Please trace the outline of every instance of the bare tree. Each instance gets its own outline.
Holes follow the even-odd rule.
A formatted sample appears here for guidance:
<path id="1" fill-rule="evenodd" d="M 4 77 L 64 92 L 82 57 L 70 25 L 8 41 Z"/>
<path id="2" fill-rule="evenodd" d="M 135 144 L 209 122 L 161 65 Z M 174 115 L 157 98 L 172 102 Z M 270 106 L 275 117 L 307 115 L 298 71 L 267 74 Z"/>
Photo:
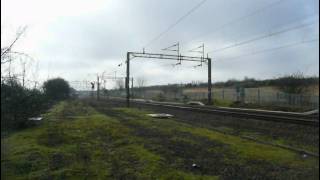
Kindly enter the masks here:
<path id="1" fill-rule="evenodd" d="M 21 82 L 24 87 L 26 82 L 32 82 L 36 84 L 37 82 L 34 80 L 27 80 L 26 77 L 32 65 L 36 60 L 28 54 L 20 51 L 14 50 L 14 46 L 19 42 L 25 33 L 27 29 L 27 25 L 23 27 L 18 29 L 13 39 L 5 44 L 4 46 L 4 43 L 1 44 L 1 66 L 3 67 L 1 70 L 1 79 L 12 78 L 14 77 L 21 81 Z M 19 61 L 16 60 L 20 60 L 21 69 L 21 73 L 19 73 L 15 72 L 14 68 L 18 66 Z M 19 75 L 22 78 L 18 78 Z M 38 68 L 37 66 L 33 68 Z M 6 74 L 7 72 L 7 75 L 3 75 Z"/>
<path id="2" fill-rule="evenodd" d="M 23 27 L 18 30 L 13 40 L 6 45 L 3 44 L 5 43 L 1 43 L 1 82 L 3 79 L 10 78 L 17 76 L 17 74 L 12 74 L 12 68 L 14 67 L 12 63 L 15 59 L 27 56 L 30 57 L 26 54 L 21 52 L 13 51 L 13 48 L 14 46 L 26 31 L 26 27 Z M 7 73 L 8 73 L 8 75 L 7 77 L 3 75 L 3 71 Z"/>
<path id="3" fill-rule="evenodd" d="M 16 35 L 12 42 L 10 42 L 8 46 L 1 47 L 1 64 L 4 64 L 9 62 L 12 61 L 12 57 L 11 55 L 29 56 L 27 54 L 20 52 L 16 52 L 12 50 L 14 46 L 17 42 L 22 36 L 25 32 L 27 28 L 26 26 L 17 31 Z"/>

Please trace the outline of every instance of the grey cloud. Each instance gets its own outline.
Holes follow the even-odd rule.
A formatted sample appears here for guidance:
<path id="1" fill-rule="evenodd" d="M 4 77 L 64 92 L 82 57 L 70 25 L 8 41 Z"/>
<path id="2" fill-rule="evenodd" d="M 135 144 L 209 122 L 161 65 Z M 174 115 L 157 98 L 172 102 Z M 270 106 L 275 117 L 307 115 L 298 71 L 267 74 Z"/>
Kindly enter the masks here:
<path id="1" fill-rule="evenodd" d="M 76 70 L 67 72 L 68 77 L 75 79 L 84 76 L 82 72 L 109 70 L 110 71 L 117 70 L 124 73 L 124 67 L 117 67 L 118 63 L 123 62 L 126 52 L 139 50 L 150 40 L 164 30 L 199 1 L 195 0 L 163 0 L 159 1 L 139 0 L 114 0 L 117 4 L 112 12 L 104 11 L 79 17 L 63 17 L 48 27 L 49 33 L 47 43 L 41 46 L 43 57 L 49 59 L 54 57 L 56 61 L 52 71 L 66 71 L 70 68 L 76 68 Z M 213 66 L 214 81 L 224 80 L 235 77 L 252 76 L 259 78 L 268 78 L 283 72 L 292 72 L 307 66 L 312 63 L 317 64 L 318 53 L 317 49 L 318 43 L 300 46 L 296 47 L 239 59 L 238 61 L 218 61 L 222 59 L 248 53 L 257 50 L 274 47 L 306 38 L 314 38 L 318 35 L 314 27 L 318 27 L 318 23 L 310 28 L 302 29 L 243 46 L 231 49 L 225 52 L 211 55 L 214 60 L 218 59 Z M 302 22 L 303 18 L 314 12 L 318 13 L 318 9 L 313 5 L 319 1 L 307 0 L 284 0 L 279 4 L 251 17 L 232 24 L 216 32 L 200 38 L 188 44 L 182 44 L 182 49 L 187 50 L 204 41 L 208 50 L 218 48 L 272 31 L 286 27 L 290 23 Z M 276 1 L 262 0 L 232 0 L 228 1 L 218 0 L 208 0 L 205 4 L 168 33 L 149 47 L 146 51 L 159 52 L 163 48 L 177 41 L 187 42 L 204 33 L 217 29 L 227 22 L 240 17 L 254 10 Z M 132 76 L 147 76 L 149 84 L 164 83 L 186 82 L 194 80 L 201 80 L 206 81 L 206 69 L 200 70 L 189 68 L 177 70 L 160 65 L 171 62 L 153 61 L 147 64 L 145 59 L 140 62 L 134 62 L 132 69 Z M 314 67 L 310 72 L 316 73 L 320 70 Z"/>

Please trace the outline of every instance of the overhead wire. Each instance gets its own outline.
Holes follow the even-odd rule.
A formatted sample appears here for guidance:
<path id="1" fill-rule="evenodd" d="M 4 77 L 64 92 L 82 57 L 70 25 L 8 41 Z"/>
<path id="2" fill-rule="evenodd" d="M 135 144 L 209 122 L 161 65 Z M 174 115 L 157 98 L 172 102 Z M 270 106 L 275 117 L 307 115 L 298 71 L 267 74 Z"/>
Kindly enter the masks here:
<path id="1" fill-rule="evenodd" d="M 266 34 L 249 39 L 243 41 L 230 45 L 220 48 L 209 51 L 206 53 L 220 52 L 228 49 L 233 48 L 247 44 L 264 39 L 281 34 L 285 33 L 299 29 L 307 27 L 312 25 L 316 23 L 317 22 L 309 22 L 311 23 L 307 23 L 298 25 L 281 30 Z"/>
<path id="2" fill-rule="evenodd" d="M 262 7 L 255 10 L 238 18 L 233 19 L 226 23 L 225 23 L 218 27 L 213 30 L 207 32 L 199 35 L 193 38 L 192 39 L 182 43 L 187 44 L 194 41 L 195 40 L 208 35 L 216 32 L 230 25 L 235 23 L 240 22 L 240 21 L 255 15 L 264 11 L 268 9 L 281 3 L 287 0 L 279 0 Z"/>
<path id="3" fill-rule="evenodd" d="M 315 23 L 316 22 L 311 22 L 313 23 L 308 23 L 302 24 L 281 30 L 274 32 L 266 34 L 249 39 L 230 45 L 217 49 L 215 49 L 211 51 L 209 51 L 209 53 L 221 51 L 239 46 L 257 41 L 263 39 L 284 33 L 291 31 L 309 26 Z M 275 6 L 287 0 L 279 0 L 262 7 L 258 9 L 238 18 L 232 20 L 215 29 L 214 30 L 207 33 L 205 33 L 197 37 L 190 40 L 189 42 L 191 42 L 201 37 L 211 34 L 228 26 L 255 15 Z M 203 4 L 208 0 L 203 0 L 191 9 L 184 15 L 178 19 L 175 23 L 172 24 L 145 45 L 144 48 L 148 47 L 153 43 L 159 39 L 187 17 L 191 14 Z M 272 48 L 266 49 L 261 50 L 246 54 L 230 58 L 226 58 L 222 60 L 229 59 L 233 59 L 241 57 L 249 56 L 274 51 L 295 46 L 302 44 L 318 41 L 320 39 L 311 39 L 313 40 L 301 41 L 281 46 Z M 173 64 L 163 65 L 165 66 L 170 66 L 175 67 L 175 65 Z M 197 66 L 191 66 L 195 68 Z"/>
<path id="4" fill-rule="evenodd" d="M 317 41 L 319 41 L 319 38 L 315 38 L 315 39 L 299 41 L 299 42 L 292 43 L 281 46 L 276 47 L 272 48 L 264 49 L 257 51 L 246 54 L 241 55 L 229 58 L 221 58 L 223 59 L 218 61 L 227 60 L 238 59 L 238 58 L 250 56 L 259 54 L 266 53 L 279 50 L 281 49 L 288 48 L 296 46 L 303 44 L 309 43 Z"/>
<path id="5" fill-rule="evenodd" d="M 197 4 L 192 8 L 185 14 L 179 18 L 179 19 L 169 26 L 163 31 L 154 38 L 152 39 L 147 43 L 146 44 L 143 48 L 145 48 L 149 46 L 160 38 L 165 34 L 168 32 L 178 24 L 191 14 L 207 1 L 208 0 L 203 0 Z"/>

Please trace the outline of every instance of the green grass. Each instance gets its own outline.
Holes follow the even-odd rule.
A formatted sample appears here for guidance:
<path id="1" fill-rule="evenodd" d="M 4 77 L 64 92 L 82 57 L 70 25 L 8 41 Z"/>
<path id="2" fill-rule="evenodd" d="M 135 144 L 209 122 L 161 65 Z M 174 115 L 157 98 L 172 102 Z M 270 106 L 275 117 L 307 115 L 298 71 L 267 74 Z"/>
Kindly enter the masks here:
<path id="1" fill-rule="evenodd" d="M 219 99 L 215 99 L 214 98 L 213 103 L 215 106 L 230 107 L 233 105 L 233 102 L 231 101 Z"/>
<path id="2" fill-rule="evenodd" d="M 209 130 L 209 129 L 193 127 L 188 124 L 181 123 L 173 120 L 164 119 L 160 121 L 153 120 L 142 115 L 141 117 L 141 111 L 134 109 L 119 109 L 123 112 L 130 114 L 134 114 L 142 119 L 147 119 L 149 120 L 137 121 L 147 127 L 150 126 L 156 126 L 156 127 L 166 131 L 172 131 L 177 130 L 183 132 L 187 132 L 197 136 L 205 137 L 215 141 L 221 142 L 226 144 L 230 146 L 233 150 L 238 152 L 240 156 L 246 158 L 250 158 L 260 160 L 264 160 L 269 161 L 274 163 L 276 162 L 288 165 L 289 166 L 297 166 L 301 165 L 301 167 L 310 166 L 308 167 L 312 168 L 316 162 L 315 159 L 302 160 L 300 156 L 292 151 L 286 150 L 279 148 L 261 144 L 256 143 L 251 141 L 245 140 L 239 137 L 225 134 L 220 132 Z"/>
<path id="3" fill-rule="evenodd" d="M 298 149 L 302 149 L 312 153 L 319 154 L 319 147 L 315 145 L 305 144 L 304 144 L 293 139 L 277 137 L 278 138 L 273 138 L 269 136 L 248 131 L 239 132 L 241 133 L 239 134 L 243 136 L 248 136 L 256 139 L 260 141 L 263 141 L 271 143 L 276 145 L 289 146 Z"/>
<path id="4" fill-rule="evenodd" d="M 280 148 L 259 144 L 226 134 L 204 128 L 194 127 L 188 124 L 178 122 L 173 119 L 155 119 L 145 116 L 148 112 L 135 109 L 120 108 L 114 109 L 99 107 L 93 108 L 76 100 L 68 102 L 62 102 L 54 107 L 45 115 L 45 121 L 41 125 L 18 132 L 1 139 L 1 178 L 6 179 L 138 179 L 243 179 L 257 178 L 300 179 L 315 179 L 319 176 L 317 172 L 319 160 L 311 157 L 304 159 L 297 154 Z M 191 168 L 193 163 L 199 164 L 200 168 Z"/>

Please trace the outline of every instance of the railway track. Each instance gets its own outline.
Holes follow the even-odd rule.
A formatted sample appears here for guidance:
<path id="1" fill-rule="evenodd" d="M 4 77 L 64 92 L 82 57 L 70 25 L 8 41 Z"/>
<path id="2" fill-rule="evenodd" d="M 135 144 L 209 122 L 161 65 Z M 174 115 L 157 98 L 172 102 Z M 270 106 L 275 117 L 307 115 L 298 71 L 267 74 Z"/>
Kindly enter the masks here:
<path id="1" fill-rule="evenodd" d="M 252 119 L 268 121 L 280 122 L 310 126 L 319 126 L 319 115 L 307 115 L 303 113 L 282 112 L 274 111 L 256 110 L 236 108 L 213 107 L 205 106 L 200 106 L 186 105 L 175 103 L 151 102 L 147 102 L 136 100 L 131 100 L 131 104 L 136 104 L 152 106 L 159 106 L 169 108 L 177 109 L 181 110 L 198 112 L 212 114 L 228 116 L 239 117 L 248 119 Z M 124 102 L 124 99 L 116 98 L 112 99 L 113 100 L 120 101 Z"/>

